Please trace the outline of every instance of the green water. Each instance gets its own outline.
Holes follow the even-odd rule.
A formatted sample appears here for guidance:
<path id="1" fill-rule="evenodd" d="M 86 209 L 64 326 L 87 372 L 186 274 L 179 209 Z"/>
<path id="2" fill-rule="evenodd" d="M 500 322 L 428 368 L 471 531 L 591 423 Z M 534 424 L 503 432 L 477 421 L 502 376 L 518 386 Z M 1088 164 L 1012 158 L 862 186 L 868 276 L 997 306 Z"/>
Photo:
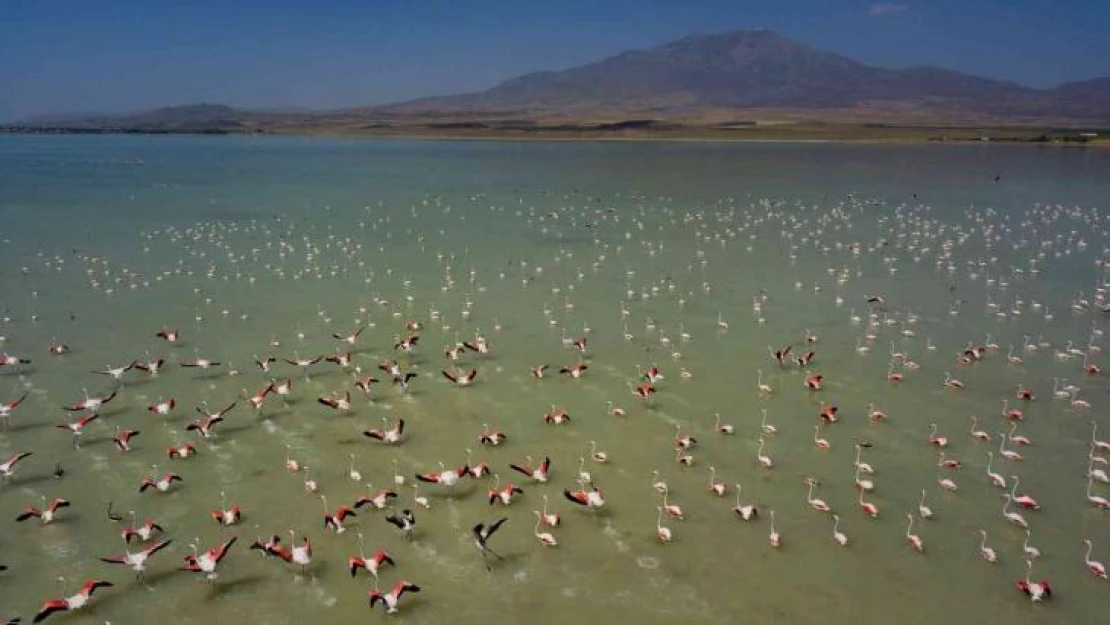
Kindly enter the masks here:
<path id="1" fill-rule="evenodd" d="M 239 138 L 11 137 L 0 139 L 0 350 L 34 360 L 30 365 L 0 368 L 0 402 L 30 393 L 0 436 L 0 455 L 33 450 L 1 493 L 0 615 L 31 618 L 42 601 L 93 576 L 112 581 L 73 622 L 174 622 L 360 622 L 370 617 L 365 572 L 352 581 L 346 567 L 362 532 L 367 553 L 385 547 L 397 564 L 380 572 L 383 591 L 402 578 L 422 586 L 391 617 L 407 623 L 551 622 L 620 619 L 694 622 L 1095 622 L 1108 586 L 1085 571 L 1082 539 L 1093 540 L 1095 560 L 1110 561 L 1108 515 L 1085 499 L 1090 419 L 1099 419 L 1106 440 L 1105 377 L 1085 375 L 1081 356 L 1059 359 L 1055 352 L 1103 345 L 1099 292 L 1107 246 L 1105 203 L 1110 152 L 1083 149 L 793 144 L 409 142 Z M 334 507 L 394 483 L 394 461 L 406 479 L 393 506 L 416 510 L 418 528 L 411 544 L 377 511 L 365 506 L 338 537 L 322 527 L 323 503 L 284 467 L 288 447 Z M 1050 579 L 1057 595 L 1035 606 L 1012 585 L 1024 576 L 1023 531 L 1001 518 L 1002 494 L 985 477 L 988 449 L 995 452 L 994 470 L 1040 501 L 1041 511 L 1022 510 L 1040 552 L 1033 577 Z M 174 543 L 149 561 L 145 582 L 96 558 L 122 552 L 121 527 L 105 518 L 109 499 L 118 513 L 154 517 Z M 488 478 L 464 480 L 456 490 L 420 483 L 431 509 L 413 506 L 412 475 L 465 462 L 467 449 L 525 492 L 507 508 L 487 503 Z M 115 387 L 112 378 L 90 372 L 149 356 L 169 361 L 158 378 L 133 370 L 74 450 L 62 406 Z M 309 571 L 246 550 L 257 535 L 310 536 L 315 553 Z M 195 537 L 205 549 L 231 536 L 240 537 L 212 584 L 177 570 Z M 1002 399 L 1024 410 L 1022 462 L 998 459 Z M 353 370 L 322 361 L 305 374 L 280 360 L 334 353 L 342 336 L 363 325 Z M 853 464 L 857 439 L 874 445 L 864 452 L 880 515 L 870 520 L 857 508 Z M 666 519 L 675 540 L 658 543 L 652 470 L 659 471 L 686 520 Z M 575 488 L 579 456 L 608 501 L 598 514 L 572 505 L 560 491 Z M 826 376 L 823 390 L 807 391 L 798 366 L 777 367 L 767 346 L 817 352 L 809 369 Z M 490 543 L 503 558 L 487 573 L 468 530 L 503 515 L 510 519 Z M 240 400 L 209 441 L 184 430 L 204 401 L 215 408 Z M 531 533 L 543 494 L 562 517 L 557 548 L 542 547 Z M 43 496 L 72 501 L 52 525 L 9 521 Z M 291 398 L 268 397 L 261 416 L 242 400 L 270 378 L 294 380 Z M 820 480 L 815 494 L 839 512 L 848 547 L 833 541 L 831 518 L 806 505 L 806 476 Z M 630 394 L 638 369 L 656 363 L 666 376 L 648 404 Z M 906 544 L 906 513 L 916 512 L 922 487 L 935 518 L 913 524 L 926 549 L 917 554 Z M 552 458 L 551 480 L 539 485 L 508 468 L 528 456 Z M 404 443 L 389 447 L 361 435 L 385 419 L 406 421 Z M 137 492 L 153 463 L 184 478 L 169 493 Z M 420 374 L 404 396 L 376 366 L 394 358 Z M 222 528 L 209 517 L 223 492 L 244 510 L 241 525 Z M 925 436 L 934 422 L 962 470 L 942 470 Z M 448 362 L 442 349 L 480 333 L 491 351 Z M 831 449 L 815 450 L 813 436 L 822 400 L 840 406 L 840 422 L 820 428 Z M 776 466 L 763 470 L 756 459 L 762 408 L 777 429 L 764 448 Z M 1089 411 L 1052 397 L 1054 377 L 1078 385 Z M 892 349 L 918 364 L 899 386 L 886 381 Z M 676 463 L 675 426 L 698 439 L 690 468 Z M 317 396 L 351 390 L 355 410 L 343 415 L 316 403 Z M 475 386 L 454 389 L 438 372 L 456 367 L 478 369 Z M 731 513 L 737 482 L 760 513 L 750 524 Z M 968 342 L 1000 346 L 973 365 L 957 365 L 956 355 Z M 412 355 L 392 349 L 410 320 L 424 324 Z M 122 454 L 110 441 L 118 426 L 143 431 Z M 196 441 L 198 457 L 170 461 L 165 448 Z M 498 448 L 478 444 L 485 423 L 509 436 Z M 224 363 L 207 373 L 178 366 L 198 355 Z M 149 413 L 148 404 L 171 396 L 178 404 L 168 417 Z M 364 397 L 352 382 L 372 372 L 384 381 Z M 729 491 L 720 499 L 706 490 L 710 465 Z M 980 527 L 999 558 L 991 565 L 978 554 Z M 182 340 L 172 347 L 153 335 L 164 326 L 179 328 Z M 280 358 L 266 377 L 250 361 L 269 352 Z M 971 438 L 970 414 L 994 437 L 989 445 Z M 564 426 L 543 423 L 553 405 L 572 415 Z M 887 300 L 871 322 L 865 297 L 874 292 Z M 579 380 L 556 372 L 581 361 L 589 367 Z M 714 432 L 715 413 L 736 429 L 731 437 Z M 868 402 L 889 414 L 882 424 L 867 420 Z M 772 508 L 783 546 L 768 544 Z M 589 440 L 609 455 L 608 463 L 591 462 Z M 1035 390 L 1034 402 L 1015 400 L 1019 384 Z M 965 382 L 962 391 L 943 387 L 945 372 Z M 73 348 L 59 357 L 46 350 L 55 339 Z M 543 380 L 528 372 L 543 362 L 552 366 Z M 588 336 L 584 356 L 566 343 Z M 756 370 L 775 393 L 760 396 Z M 955 493 L 937 486 L 943 476 L 959 484 Z M 348 477 L 351 453 L 363 481 Z"/>

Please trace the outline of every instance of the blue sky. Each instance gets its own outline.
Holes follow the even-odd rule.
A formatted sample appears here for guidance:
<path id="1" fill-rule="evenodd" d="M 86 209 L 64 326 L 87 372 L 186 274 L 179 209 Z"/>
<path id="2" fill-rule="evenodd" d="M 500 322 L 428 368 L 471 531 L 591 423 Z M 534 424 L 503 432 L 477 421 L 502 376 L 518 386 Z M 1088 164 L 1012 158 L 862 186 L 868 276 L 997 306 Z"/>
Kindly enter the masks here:
<path id="1" fill-rule="evenodd" d="M 9 120 L 43 113 L 130 110 L 204 101 L 251 107 L 333 108 L 395 101 L 421 96 L 477 90 L 529 71 L 570 67 L 628 49 L 650 47 L 684 36 L 750 28 L 767 28 L 804 43 L 876 65 L 895 67 L 928 64 L 1040 86 L 1110 74 L 1110 0 L 893 0 L 886 2 L 843 0 L 563 0 L 555 2 L 484 0 L 187 0 L 0 0 L 0 119 Z"/>

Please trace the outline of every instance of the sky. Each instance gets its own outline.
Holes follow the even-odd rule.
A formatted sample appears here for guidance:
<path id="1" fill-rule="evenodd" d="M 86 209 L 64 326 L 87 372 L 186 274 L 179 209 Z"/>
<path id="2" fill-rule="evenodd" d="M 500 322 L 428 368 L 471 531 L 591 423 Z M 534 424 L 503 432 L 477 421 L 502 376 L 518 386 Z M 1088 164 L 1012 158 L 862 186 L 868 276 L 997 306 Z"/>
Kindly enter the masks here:
<path id="1" fill-rule="evenodd" d="M 79 112 L 122 112 L 201 102 L 265 109 L 327 109 L 394 102 L 417 97 L 481 90 L 530 71 L 564 69 L 630 49 L 648 48 L 690 35 L 761 27 L 817 48 L 885 67 L 932 65 L 1039 87 L 1110 74 L 1110 0 L 896 0 L 880 2 L 847 0 L 188 0 L 0 0 L 0 122 L 38 115 Z"/>

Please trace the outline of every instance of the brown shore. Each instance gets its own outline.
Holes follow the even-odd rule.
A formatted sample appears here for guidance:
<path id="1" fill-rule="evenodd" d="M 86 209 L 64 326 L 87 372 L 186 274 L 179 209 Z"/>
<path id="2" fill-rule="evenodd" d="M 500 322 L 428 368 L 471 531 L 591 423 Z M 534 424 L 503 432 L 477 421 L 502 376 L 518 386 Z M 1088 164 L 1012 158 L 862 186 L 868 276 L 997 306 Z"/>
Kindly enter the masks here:
<path id="1" fill-rule="evenodd" d="M 16 125 L 0 126 L 0 134 L 105 134 L 288 135 L 344 137 L 380 137 L 437 140 L 644 141 L 755 141 L 865 143 L 993 143 L 1044 145 L 1110 146 L 1110 132 L 1074 127 L 987 125 L 945 125 L 821 122 L 758 123 L 744 122 L 714 124 L 677 122 L 643 119 L 597 122 L 509 120 L 398 120 L 306 119 L 272 118 L 244 120 L 208 120 L 203 123 L 132 125 L 96 124 Z"/>

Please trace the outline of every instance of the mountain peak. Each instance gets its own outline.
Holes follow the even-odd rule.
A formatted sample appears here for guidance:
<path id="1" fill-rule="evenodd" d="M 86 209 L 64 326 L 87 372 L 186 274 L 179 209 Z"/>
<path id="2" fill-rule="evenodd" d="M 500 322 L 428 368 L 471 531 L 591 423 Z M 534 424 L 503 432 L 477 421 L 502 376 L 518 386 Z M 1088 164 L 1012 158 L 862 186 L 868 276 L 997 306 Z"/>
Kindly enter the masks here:
<path id="1" fill-rule="evenodd" d="M 877 67 L 790 40 L 769 29 L 752 29 L 693 35 L 648 49 L 627 51 L 592 63 L 560 71 L 537 72 L 510 79 L 484 92 L 422 99 L 386 107 L 391 110 L 453 112 L 484 110 L 525 110 L 570 113 L 577 111 L 611 111 L 664 113 L 677 111 L 782 108 L 816 110 L 928 109 L 979 115 L 997 113 L 1038 115 L 1060 105 L 1068 113 L 1110 121 L 1107 107 L 1094 109 L 1080 102 L 1056 102 L 1044 92 L 1010 82 L 984 78 L 936 67 L 894 69 Z M 1105 92 L 1107 86 L 1095 80 L 1072 91 L 1089 95 Z"/>

